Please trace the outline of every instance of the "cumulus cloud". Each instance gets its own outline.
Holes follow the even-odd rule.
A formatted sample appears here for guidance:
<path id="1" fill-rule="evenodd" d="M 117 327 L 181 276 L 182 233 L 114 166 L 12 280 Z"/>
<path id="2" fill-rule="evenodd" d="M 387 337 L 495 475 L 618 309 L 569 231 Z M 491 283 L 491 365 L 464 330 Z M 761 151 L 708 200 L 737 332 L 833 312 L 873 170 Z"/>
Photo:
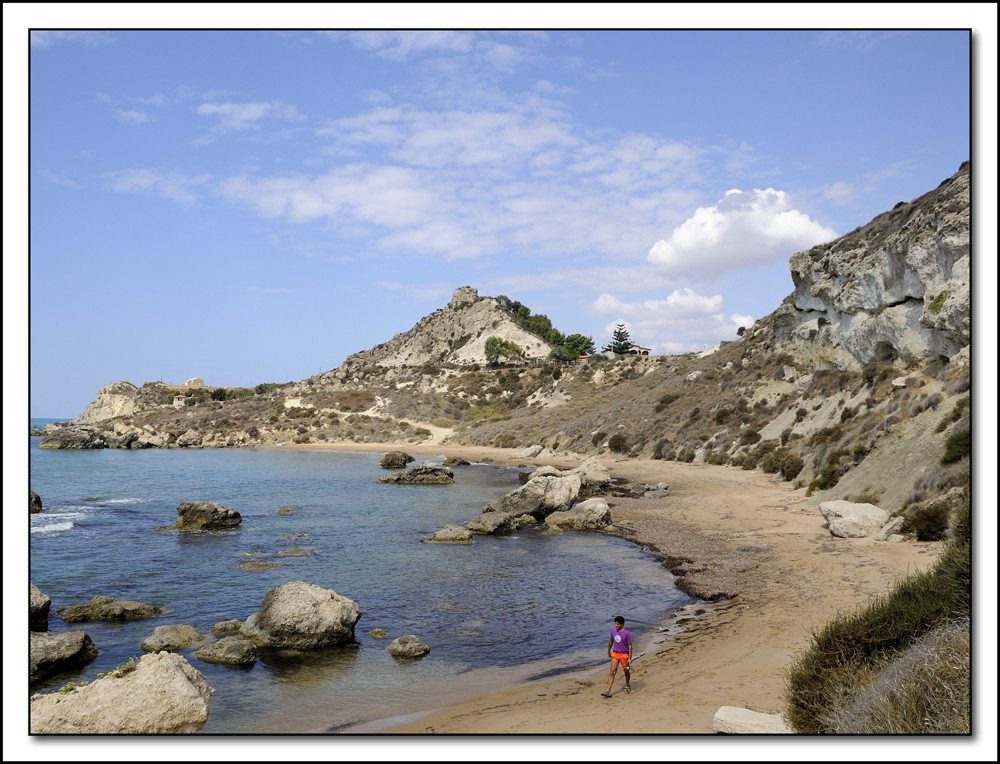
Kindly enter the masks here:
<path id="1" fill-rule="evenodd" d="M 659 241 L 649 250 L 648 260 L 674 276 L 712 278 L 733 270 L 755 267 L 788 257 L 795 252 L 835 238 L 837 232 L 814 221 L 807 215 L 791 207 L 789 197 L 782 191 L 769 188 L 744 192 L 738 189 L 730 190 L 714 206 L 698 208 L 692 216 L 674 230 L 668 239 Z"/>
<path id="2" fill-rule="evenodd" d="M 735 314 L 725 316 L 722 295 L 704 296 L 688 288 L 677 289 L 665 299 L 650 299 L 634 302 L 624 302 L 611 294 L 602 294 L 590 306 L 590 311 L 598 315 L 614 318 L 605 328 L 601 343 L 606 344 L 618 322 L 628 326 L 633 343 L 651 348 L 657 354 L 671 354 L 703 349 L 717 344 L 722 341 L 736 339 L 738 327 L 753 325 L 754 317 Z"/>

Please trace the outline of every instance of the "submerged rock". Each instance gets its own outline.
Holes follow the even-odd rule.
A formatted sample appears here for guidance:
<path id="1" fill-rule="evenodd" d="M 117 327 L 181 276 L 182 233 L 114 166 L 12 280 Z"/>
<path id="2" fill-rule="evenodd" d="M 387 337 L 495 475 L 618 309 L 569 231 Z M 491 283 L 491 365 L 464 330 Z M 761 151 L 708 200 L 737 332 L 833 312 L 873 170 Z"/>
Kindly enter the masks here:
<path id="1" fill-rule="evenodd" d="M 163 612 L 162 608 L 135 601 L 117 600 L 109 596 L 95 596 L 85 605 L 78 605 L 57 608 L 57 612 L 64 622 L 71 623 L 94 621 L 129 621 L 142 619 L 158 615 Z"/>
<path id="2" fill-rule="evenodd" d="M 197 732 L 207 721 L 211 696 L 214 691 L 207 683 L 201 673 L 191 666 L 185 658 L 175 653 L 162 652 L 143 656 L 135 667 L 124 667 L 84 686 L 78 687 L 64 694 L 56 693 L 32 696 L 30 703 L 30 733 L 35 734 L 173 734 Z"/>
<path id="3" fill-rule="evenodd" d="M 437 531 L 430 537 L 423 537 L 419 540 L 423 542 L 448 543 L 455 543 L 462 544 L 473 543 L 472 534 L 467 528 L 457 525 L 447 525 Z"/>
<path id="4" fill-rule="evenodd" d="M 258 656 L 258 651 L 253 642 L 241 636 L 230 635 L 202 647 L 195 654 L 200 660 L 210 663 L 233 665 L 249 665 L 254 663 Z"/>
<path id="5" fill-rule="evenodd" d="M 414 635 L 404 635 L 394 640 L 387 648 L 388 652 L 398 658 L 412 658 L 421 657 L 431 651 L 431 648 Z"/>
<path id="6" fill-rule="evenodd" d="M 146 652 L 173 651 L 188 648 L 205 642 L 207 638 L 196 631 L 192 626 L 184 624 L 175 624 L 173 625 L 163 625 L 155 628 L 152 635 L 148 637 L 140 643 L 140 647 Z"/>

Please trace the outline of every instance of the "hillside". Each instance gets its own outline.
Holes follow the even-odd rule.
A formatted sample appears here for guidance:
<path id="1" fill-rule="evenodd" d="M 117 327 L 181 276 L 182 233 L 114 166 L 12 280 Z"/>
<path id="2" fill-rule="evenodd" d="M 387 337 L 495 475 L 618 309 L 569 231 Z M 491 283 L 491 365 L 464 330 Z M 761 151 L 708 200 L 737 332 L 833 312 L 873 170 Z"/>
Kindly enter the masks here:
<path id="1" fill-rule="evenodd" d="M 705 462 L 776 473 L 820 498 L 867 498 L 891 512 L 906 509 L 912 531 L 941 533 L 941 512 L 931 500 L 969 485 L 970 382 L 969 235 L 969 163 L 933 191 L 893 209 L 835 241 L 792 256 L 790 264 L 795 291 L 771 314 L 733 340 L 703 353 L 661 357 L 594 358 L 583 365 L 547 361 L 550 344 L 522 327 L 498 300 L 461 286 L 447 305 L 385 343 L 349 357 L 340 367 L 295 383 L 224 390 L 191 390 L 175 401 L 178 390 L 154 381 L 138 387 L 124 381 L 108 386 L 76 421 L 46 428 L 41 447 L 237 447 L 292 442 L 441 442 L 508 447 L 544 446 L 552 452 Z M 485 341 L 495 335 L 526 350 L 524 362 L 488 366 Z"/>

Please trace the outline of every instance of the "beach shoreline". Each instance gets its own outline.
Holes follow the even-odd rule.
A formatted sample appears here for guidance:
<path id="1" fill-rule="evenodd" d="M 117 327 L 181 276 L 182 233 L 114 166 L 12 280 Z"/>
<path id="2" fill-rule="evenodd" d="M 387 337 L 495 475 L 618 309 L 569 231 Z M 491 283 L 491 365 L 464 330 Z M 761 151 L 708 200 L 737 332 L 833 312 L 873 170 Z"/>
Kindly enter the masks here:
<path id="1" fill-rule="evenodd" d="M 631 483 L 668 483 L 670 495 L 661 499 L 608 496 L 616 535 L 660 554 L 683 588 L 686 581 L 698 591 L 719 593 L 714 602 L 679 626 L 668 624 L 654 638 L 634 670 L 631 695 L 622 694 L 623 678 L 619 674 L 610 700 L 599 696 L 607 681 L 606 666 L 585 675 L 559 675 L 400 717 L 372 721 L 339 730 L 339 734 L 425 735 L 598 734 L 713 734 L 713 717 L 722 705 L 780 715 L 784 704 L 785 672 L 796 654 L 807 647 L 813 633 L 842 612 L 848 612 L 889 591 L 899 579 L 931 567 L 941 550 L 940 542 L 894 542 L 832 537 L 814 499 L 773 475 L 730 467 L 607 456 L 598 457 L 616 478 Z M 289 448 L 382 452 L 401 449 L 415 456 L 448 456 L 500 466 L 533 469 L 547 464 L 564 469 L 578 466 L 582 457 L 525 458 L 522 450 L 434 443 L 414 444 L 359 443 L 287 444 Z"/>

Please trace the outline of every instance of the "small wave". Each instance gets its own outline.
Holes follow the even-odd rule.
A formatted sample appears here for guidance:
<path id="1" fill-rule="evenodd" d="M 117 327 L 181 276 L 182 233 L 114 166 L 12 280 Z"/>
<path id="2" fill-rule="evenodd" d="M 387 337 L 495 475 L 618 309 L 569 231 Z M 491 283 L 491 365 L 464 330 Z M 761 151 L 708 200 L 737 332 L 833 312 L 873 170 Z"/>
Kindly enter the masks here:
<path id="1" fill-rule="evenodd" d="M 144 499 L 136 498 L 124 498 L 120 499 L 99 500 L 100 503 L 107 504 L 135 504 L 142 503 Z"/>
<path id="2" fill-rule="evenodd" d="M 45 534 L 70 530 L 74 527 L 74 523 L 71 521 L 66 521 L 67 522 L 45 524 L 47 525 L 34 526 L 29 530 L 33 534 Z"/>

